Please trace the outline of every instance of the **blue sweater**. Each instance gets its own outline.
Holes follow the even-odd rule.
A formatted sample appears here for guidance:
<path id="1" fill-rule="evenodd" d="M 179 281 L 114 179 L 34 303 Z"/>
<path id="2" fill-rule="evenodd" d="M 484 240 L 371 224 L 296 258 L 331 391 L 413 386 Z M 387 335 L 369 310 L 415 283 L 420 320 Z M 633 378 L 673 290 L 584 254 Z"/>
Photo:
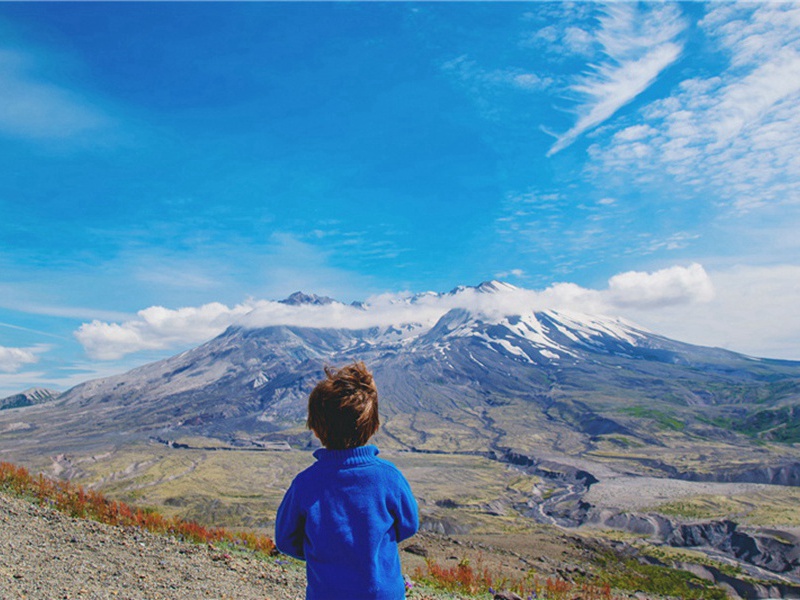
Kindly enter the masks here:
<path id="1" fill-rule="evenodd" d="M 307 579 L 306 600 L 394 600 L 405 598 L 405 585 L 401 570 L 397 543 L 413 535 L 418 529 L 417 504 L 406 479 L 393 464 L 377 457 L 378 447 L 369 445 L 343 450 L 320 449 L 314 452 L 317 462 L 296 476 L 279 507 L 276 520 L 276 546 L 284 553 L 306 561 Z"/>

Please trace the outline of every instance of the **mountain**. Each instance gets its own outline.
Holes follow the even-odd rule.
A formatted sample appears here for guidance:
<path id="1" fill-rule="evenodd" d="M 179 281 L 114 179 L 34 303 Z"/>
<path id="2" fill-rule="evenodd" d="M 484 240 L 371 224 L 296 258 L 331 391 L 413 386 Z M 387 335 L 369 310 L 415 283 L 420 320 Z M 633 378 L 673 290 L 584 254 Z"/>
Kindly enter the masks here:
<path id="1" fill-rule="evenodd" d="M 374 372 L 379 388 L 383 422 L 379 443 L 401 450 L 528 456 L 582 456 L 614 463 L 631 472 L 689 478 L 765 478 L 751 473 L 767 464 L 778 481 L 800 477 L 800 461 L 792 444 L 800 441 L 797 420 L 800 403 L 800 363 L 754 358 L 719 349 L 700 347 L 671 340 L 622 319 L 549 310 L 470 308 L 463 298 L 489 299 L 516 292 L 512 285 L 488 281 L 475 287 L 461 287 L 444 294 L 427 294 L 396 300 L 406 306 L 428 306 L 433 298 L 454 303 L 452 308 L 437 318 L 355 329 L 276 325 L 262 328 L 232 327 L 213 340 L 181 354 L 113 377 L 87 382 L 67 391 L 44 410 L 15 415 L 18 443 L 58 448 L 153 436 L 170 440 L 189 433 L 215 437 L 237 445 L 279 441 L 301 446 L 313 443 L 303 425 L 308 394 L 324 367 L 363 359 Z M 287 302 L 327 306 L 333 300 L 296 293 Z M 366 303 L 353 310 L 371 310 Z M 772 444 L 767 457 L 764 444 Z"/>
<path id="2" fill-rule="evenodd" d="M 307 304 L 317 306 L 331 304 L 337 302 L 333 299 L 326 296 L 321 297 L 315 294 L 306 294 L 301 291 L 297 291 L 285 299 L 280 301 L 280 303 L 294 306 Z"/>
<path id="3" fill-rule="evenodd" d="M 0 399 L 0 410 L 29 406 L 43 403 L 51 401 L 57 398 L 60 394 L 60 392 L 44 388 L 31 388 L 20 393 Z"/>

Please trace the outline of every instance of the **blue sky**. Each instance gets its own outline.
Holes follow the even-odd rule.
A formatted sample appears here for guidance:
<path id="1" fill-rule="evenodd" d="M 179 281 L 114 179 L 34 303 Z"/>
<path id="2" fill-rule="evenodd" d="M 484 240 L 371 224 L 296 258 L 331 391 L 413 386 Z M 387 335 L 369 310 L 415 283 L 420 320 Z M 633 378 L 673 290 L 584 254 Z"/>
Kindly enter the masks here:
<path id="1" fill-rule="evenodd" d="M 0 3 L 0 396 L 38 384 L 60 389 L 179 351 L 212 336 L 258 301 L 280 299 L 299 289 L 351 301 L 388 293 L 439 291 L 494 278 L 553 296 L 553 302 L 617 313 L 673 338 L 763 356 L 800 360 L 800 241 L 800 5 L 771 3 L 178 3 Z M 576 298 L 605 298 L 582 305 Z"/>

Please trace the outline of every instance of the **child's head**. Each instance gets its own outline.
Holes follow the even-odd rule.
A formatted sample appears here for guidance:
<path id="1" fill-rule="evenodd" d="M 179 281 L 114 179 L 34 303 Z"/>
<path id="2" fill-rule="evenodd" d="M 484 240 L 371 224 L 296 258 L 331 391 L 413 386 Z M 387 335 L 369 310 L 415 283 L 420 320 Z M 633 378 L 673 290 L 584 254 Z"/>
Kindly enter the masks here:
<path id="1" fill-rule="evenodd" d="M 363 446 L 378 429 L 379 425 L 378 408 L 378 393 L 372 376 L 363 362 L 357 362 L 339 369 L 325 368 L 326 379 L 319 382 L 309 396 L 307 425 L 327 449 L 345 449 Z"/>

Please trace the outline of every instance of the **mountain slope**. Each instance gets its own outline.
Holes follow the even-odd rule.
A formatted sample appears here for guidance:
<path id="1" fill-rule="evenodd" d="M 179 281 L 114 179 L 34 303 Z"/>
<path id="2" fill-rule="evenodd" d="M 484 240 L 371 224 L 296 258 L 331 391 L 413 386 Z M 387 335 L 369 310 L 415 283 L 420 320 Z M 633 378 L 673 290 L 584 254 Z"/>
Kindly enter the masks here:
<path id="1" fill-rule="evenodd" d="M 0 410 L 29 406 L 43 403 L 51 401 L 57 398 L 60 394 L 60 392 L 44 388 L 31 388 L 20 393 L 0 399 Z"/>
<path id="2" fill-rule="evenodd" d="M 171 439 L 190 433 L 216 437 L 241 446 L 264 440 L 283 440 L 302 445 L 311 444 L 311 435 L 302 429 L 308 393 L 324 367 L 363 359 L 374 372 L 380 389 L 383 424 L 380 441 L 398 449 L 457 452 L 592 455 L 623 462 L 628 469 L 698 476 L 698 466 L 686 463 L 686 447 L 692 447 L 711 471 L 724 463 L 762 464 L 758 440 L 795 441 L 796 428 L 781 426 L 782 416 L 795 414 L 800 403 L 800 363 L 756 359 L 721 350 L 688 345 L 655 334 L 621 319 L 556 311 L 517 310 L 513 312 L 455 307 L 438 318 L 355 329 L 326 329 L 284 325 L 259 328 L 231 327 L 218 337 L 190 351 L 117 376 L 81 384 L 45 407 L 33 407 L 13 418 L 28 426 L 14 429 L 18 442 L 52 447 L 93 442 L 100 444 L 154 436 Z M 487 299 L 515 290 L 509 285 L 490 281 L 474 288 L 460 288 L 438 296 L 458 300 L 464 294 Z M 769 461 L 781 465 L 797 460 L 790 445 L 771 450 Z M 334 301 L 297 293 L 290 302 L 329 305 Z M 432 297 L 428 294 L 403 300 L 408 306 L 423 305 Z"/>

